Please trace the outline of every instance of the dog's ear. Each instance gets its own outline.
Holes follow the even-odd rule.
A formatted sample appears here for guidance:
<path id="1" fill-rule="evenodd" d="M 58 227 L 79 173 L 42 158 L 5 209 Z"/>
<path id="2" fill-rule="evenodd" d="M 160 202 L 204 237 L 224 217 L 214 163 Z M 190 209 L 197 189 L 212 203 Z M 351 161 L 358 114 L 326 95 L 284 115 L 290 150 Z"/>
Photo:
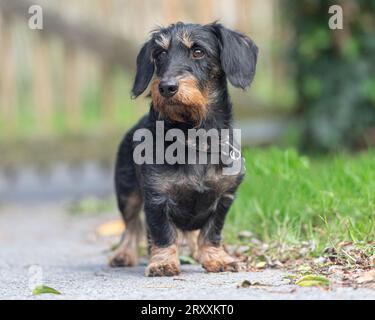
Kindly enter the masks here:
<path id="1" fill-rule="evenodd" d="M 220 58 L 223 69 L 228 79 L 232 85 L 244 89 L 250 85 L 253 80 L 255 74 L 258 52 L 258 48 L 250 38 L 238 32 L 227 29 L 220 24 L 215 23 L 211 25 L 215 33 L 219 40 L 220 48 Z"/>
<path id="2" fill-rule="evenodd" d="M 132 91 L 132 97 L 135 98 L 137 97 L 145 91 L 148 85 L 152 78 L 154 71 L 154 62 L 152 56 L 152 44 L 151 40 L 144 44 L 137 57 L 137 68 L 136 75 L 133 86 Z"/>

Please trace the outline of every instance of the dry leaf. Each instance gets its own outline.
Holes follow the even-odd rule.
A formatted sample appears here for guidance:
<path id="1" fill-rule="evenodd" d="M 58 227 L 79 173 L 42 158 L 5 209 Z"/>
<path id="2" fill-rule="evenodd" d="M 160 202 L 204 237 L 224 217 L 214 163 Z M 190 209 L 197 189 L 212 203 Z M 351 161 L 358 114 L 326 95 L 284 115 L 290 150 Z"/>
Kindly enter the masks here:
<path id="1" fill-rule="evenodd" d="M 257 281 L 252 282 L 248 280 L 244 280 L 240 285 L 237 285 L 237 288 L 244 288 L 253 287 L 257 287 L 272 286 L 267 284 L 261 283 Z"/>
<path id="2" fill-rule="evenodd" d="M 97 228 L 96 233 L 100 236 L 104 237 L 117 236 L 121 235 L 124 232 L 125 228 L 124 222 L 120 219 L 115 220 L 104 223 Z"/>
<path id="3" fill-rule="evenodd" d="M 251 286 L 251 282 L 247 280 L 244 280 L 241 284 L 236 287 L 240 288 L 241 287 L 246 288 Z"/>
<path id="4" fill-rule="evenodd" d="M 264 269 L 266 267 L 267 263 L 264 261 L 263 261 L 256 263 L 255 266 L 256 269 Z"/>
<path id="5" fill-rule="evenodd" d="M 344 247 L 354 244 L 351 242 L 347 241 L 344 241 L 340 242 L 336 245 L 339 247 Z"/>
<path id="6" fill-rule="evenodd" d="M 357 281 L 358 284 L 363 284 L 368 283 L 375 282 L 375 270 L 372 270 L 370 271 L 362 273 L 358 278 Z"/>

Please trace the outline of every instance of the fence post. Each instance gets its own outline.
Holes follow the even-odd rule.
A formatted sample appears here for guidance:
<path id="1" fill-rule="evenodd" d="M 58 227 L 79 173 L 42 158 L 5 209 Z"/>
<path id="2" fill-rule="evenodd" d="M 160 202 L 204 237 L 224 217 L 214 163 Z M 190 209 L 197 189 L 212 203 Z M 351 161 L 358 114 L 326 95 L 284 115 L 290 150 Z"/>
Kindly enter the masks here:
<path id="1" fill-rule="evenodd" d="M 0 111 L 1 123 L 3 123 L 5 134 L 13 132 L 16 128 L 17 122 L 17 102 L 16 93 L 17 89 L 16 78 L 16 73 L 13 54 L 12 51 L 12 34 L 11 26 L 12 20 L 7 18 L 0 13 L 0 86 Z"/>
<path id="2" fill-rule="evenodd" d="M 52 94 L 53 90 L 52 86 L 51 71 L 50 65 L 47 39 L 37 35 L 34 38 L 34 42 L 33 46 L 34 50 L 34 72 L 35 79 L 33 91 L 34 91 L 34 104 L 37 126 L 37 130 L 42 133 L 50 133 L 53 127 L 53 101 Z"/>
<path id="3" fill-rule="evenodd" d="M 113 73 L 112 67 L 105 61 L 100 62 L 100 70 L 101 92 L 101 105 L 100 105 L 102 117 L 102 122 L 106 130 L 110 129 L 114 123 L 116 114 L 114 97 L 113 92 Z M 113 9 L 113 5 L 112 1 L 106 0 L 100 0 L 99 4 L 101 9 L 103 19 L 106 21 L 111 21 L 111 14 Z"/>
<path id="4" fill-rule="evenodd" d="M 164 7 L 163 5 L 164 9 L 163 10 L 164 12 L 166 24 L 174 23 L 178 21 L 175 20 L 181 19 L 181 11 L 179 6 L 181 6 L 183 5 L 183 1 L 179 2 L 175 0 L 165 0 L 163 1 Z"/>
<path id="5" fill-rule="evenodd" d="M 78 61 L 77 51 L 75 47 L 71 46 L 65 46 L 65 55 L 64 62 L 65 66 L 64 71 L 64 86 L 65 112 L 66 122 L 69 129 L 73 130 L 73 132 L 77 132 L 81 123 L 81 115 L 80 92 L 78 80 Z"/>
<path id="6" fill-rule="evenodd" d="M 112 128 L 115 121 L 116 113 L 114 97 L 113 92 L 113 74 L 111 66 L 102 61 L 101 68 L 101 114 L 103 115 L 103 119 L 105 129 Z"/>
<path id="7" fill-rule="evenodd" d="M 249 20 L 248 15 L 250 10 L 251 2 L 252 1 L 244 0 L 237 0 L 236 6 L 237 8 L 237 26 L 236 26 L 240 31 L 244 32 L 248 32 L 249 30 Z"/>
<path id="8" fill-rule="evenodd" d="M 211 23 L 213 18 L 213 14 L 214 0 L 207 0 L 200 4 L 200 11 L 199 9 L 200 15 L 200 21 L 197 22 L 204 24 L 207 23 Z"/>

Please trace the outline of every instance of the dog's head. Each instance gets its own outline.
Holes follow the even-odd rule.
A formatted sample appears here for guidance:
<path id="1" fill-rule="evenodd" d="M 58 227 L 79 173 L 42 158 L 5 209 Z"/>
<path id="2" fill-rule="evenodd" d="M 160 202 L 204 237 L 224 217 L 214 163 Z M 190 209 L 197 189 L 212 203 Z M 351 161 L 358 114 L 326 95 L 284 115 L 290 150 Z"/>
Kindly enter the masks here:
<path id="1" fill-rule="evenodd" d="M 150 40 L 144 44 L 137 58 L 137 72 L 132 91 L 133 97 L 137 97 L 145 91 L 154 75 L 157 74 L 151 85 L 151 95 L 154 107 L 163 118 L 176 122 L 192 122 L 198 125 L 204 118 L 208 111 L 210 103 L 219 89 L 219 85 L 226 77 L 232 85 L 244 89 L 249 86 L 254 77 L 257 59 L 258 49 L 251 39 L 240 33 L 228 29 L 217 23 L 205 25 L 176 23 L 166 28 L 161 28 L 153 32 Z"/>

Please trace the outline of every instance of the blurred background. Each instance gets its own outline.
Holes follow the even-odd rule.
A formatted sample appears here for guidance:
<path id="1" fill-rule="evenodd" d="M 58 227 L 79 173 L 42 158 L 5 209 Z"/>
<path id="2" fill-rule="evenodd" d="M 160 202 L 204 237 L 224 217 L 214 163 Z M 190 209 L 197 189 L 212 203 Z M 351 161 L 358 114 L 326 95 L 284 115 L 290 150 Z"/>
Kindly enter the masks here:
<path id="1" fill-rule="evenodd" d="M 105 197 L 112 194 L 112 170 L 117 147 L 124 133 L 150 107 L 147 97 L 131 100 L 130 89 L 134 73 L 136 53 L 153 28 L 177 21 L 207 23 L 218 20 L 228 27 L 242 31 L 251 37 L 260 49 L 256 78 L 249 93 L 231 88 L 235 106 L 236 126 L 242 128 L 243 143 L 247 146 L 264 145 L 295 146 L 303 152 L 314 154 L 348 151 L 357 152 L 375 145 L 375 2 L 371 0 L 344 0 L 340 1 L 314 0 L 208 0 L 204 1 L 184 0 L 64 0 L 0 0 L 0 203 L 51 201 L 67 199 L 80 199 L 88 196 Z M 342 5 L 344 14 L 344 30 L 330 30 L 328 7 L 334 4 Z M 43 7 L 44 30 L 30 30 L 28 8 L 34 3 Z"/>

